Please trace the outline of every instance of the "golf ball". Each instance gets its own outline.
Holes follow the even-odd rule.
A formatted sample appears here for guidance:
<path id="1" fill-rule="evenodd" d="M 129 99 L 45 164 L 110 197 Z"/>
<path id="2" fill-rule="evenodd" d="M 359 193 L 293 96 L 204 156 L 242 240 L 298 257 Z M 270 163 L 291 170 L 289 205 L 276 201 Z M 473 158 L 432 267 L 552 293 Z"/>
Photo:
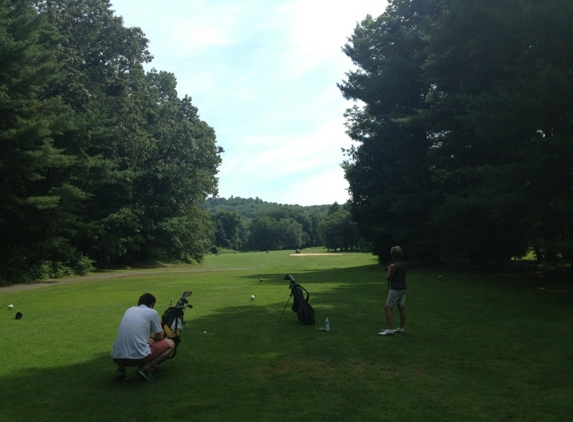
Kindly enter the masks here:
<path id="1" fill-rule="evenodd" d="M 251 295 L 250 299 L 253 300 L 255 299 L 255 296 L 253 295 Z"/>
<path id="2" fill-rule="evenodd" d="M 9 304 L 8 307 L 9 310 L 13 309 L 13 305 L 11 304 Z"/>
<path id="3" fill-rule="evenodd" d="M 440 280 L 442 277 L 442 275 L 439 275 Z"/>

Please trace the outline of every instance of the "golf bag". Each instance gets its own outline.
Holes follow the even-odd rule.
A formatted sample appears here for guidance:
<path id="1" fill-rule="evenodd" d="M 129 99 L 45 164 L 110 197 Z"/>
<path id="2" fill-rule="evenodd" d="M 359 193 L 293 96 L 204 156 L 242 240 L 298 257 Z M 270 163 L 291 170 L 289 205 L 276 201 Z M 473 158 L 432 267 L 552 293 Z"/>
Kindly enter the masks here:
<path id="1" fill-rule="evenodd" d="M 290 282 L 289 288 L 291 289 L 291 295 L 293 298 L 293 304 L 291 308 L 293 312 L 296 312 L 299 321 L 306 325 L 315 325 L 314 311 L 312 307 L 308 302 L 309 298 L 309 292 L 300 285 L 296 283 L 292 276 L 287 274 L 284 277 L 285 280 L 289 280 Z M 306 298 L 303 293 L 304 292 L 306 293 Z"/>
<path id="2" fill-rule="evenodd" d="M 163 314 L 161 320 L 161 324 L 166 338 L 168 338 L 174 341 L 175 345 L 173 352 L 168 359 L 171 359 L 175 357 L 177 353 L 177 348 L 181 340 L 181 333 L 185 324 L 184 317 L 184 312 L 186 308 L 192 308 L 192 305 L 188 305 L 187 297 L 191 295 L 192 291 L 185 291 L 182 296 L 174 306 L 170 306 Z"/>

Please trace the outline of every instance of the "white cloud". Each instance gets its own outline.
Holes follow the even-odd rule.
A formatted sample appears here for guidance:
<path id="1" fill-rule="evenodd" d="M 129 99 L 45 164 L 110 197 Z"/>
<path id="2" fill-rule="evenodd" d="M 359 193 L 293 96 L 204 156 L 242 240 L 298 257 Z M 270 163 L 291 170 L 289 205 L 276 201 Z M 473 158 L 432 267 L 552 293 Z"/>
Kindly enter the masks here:
<path id="1" fill-rule="evenodd" d="M 343 171 L 340 165 L 343 159 L 341 149 L 350 147 L 350 140 L 345 136 L 342 117 L 321 124 L 313 133 L 307 133 L 299 137 L 284 135 L 277 138 L 261 138 L 240 141 L 242 151 L 233 153 L 229 160 L 223 157 L 223 165 L 221 169 L 221 196 L 226 197 L 232 196 L 253 197 L 257 196 L 262 199 L 273 202 L 290 203 L 297 203 L 301 205 L 328 204 L 337 201 L 341 203 L 346 202 L 348 185 L 343 176 Z M 260 146 L 273 144 L 272 148 L 264 149 Z M 249 194 L 245 192 L 261 192 L 256 194 Z"/>
<path id="2" fill-rule="evenodd" d="M 179 95 L 190 95 L 202 118 L 216 130 L 219 145 L 225 149 L 219 175 L 221 196 L 258 197 L 267 201 L 306 205 L 345 202 L 348 187 L 339 164 L 344 160 L 341 150 L 352 143 L 345 133 L 342 114 L 349 105 L 343 98 L 335 84 L 341 82 L 352 65 L 341 49 L 359 21 L 369 14 L 376 16 L 382 13 L 387 3 L 381 0 L 354 0 L 350 2 L 336 2 L 324 0 L 168 0 L 161 2 L 147 0 L 115 0 L 113 7 L 125 20 L 125 26 L 140 26 L 150 41 L 150 51 L 156 57 L 151 67 L 175 73 Z"/>

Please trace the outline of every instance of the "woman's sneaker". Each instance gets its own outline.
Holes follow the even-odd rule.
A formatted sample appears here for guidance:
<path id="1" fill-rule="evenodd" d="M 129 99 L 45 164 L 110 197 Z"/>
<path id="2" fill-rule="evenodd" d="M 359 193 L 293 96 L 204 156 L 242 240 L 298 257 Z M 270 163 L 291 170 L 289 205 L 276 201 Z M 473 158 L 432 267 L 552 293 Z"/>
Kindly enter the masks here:
<path id="1" fill-rule="evenodd" d="M 386 329 L 384 330 L 380 332 L 379 331 L 379 335 L 383 336 L 392 335 L 394 334 L 394 331 L 389 329 Z"/>
<path id="2" fill-rule="evenodd" d="M 396 328 L 398 329 L 394 329 L 393 332 L 396 333 L 405 333 L 405 329 L 401 328 Z"/>

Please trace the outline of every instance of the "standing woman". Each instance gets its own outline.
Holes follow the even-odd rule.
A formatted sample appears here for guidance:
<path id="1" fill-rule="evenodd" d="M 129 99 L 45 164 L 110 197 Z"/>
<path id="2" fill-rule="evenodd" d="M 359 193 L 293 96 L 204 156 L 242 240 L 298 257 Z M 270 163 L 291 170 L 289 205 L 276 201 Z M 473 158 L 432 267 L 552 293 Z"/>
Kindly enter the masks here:
<path id="1" fill-rule="evenodd" d="M 407 270 L 405 262 L 401 260 L 402 254 L 402 250 L 400 246 L 393 246 L 390 252 L 394 262 L 388 267 L 387 278 L 390 284 L 390 288 L 388 292 L 387 300 L 385 306 L 386 319 L 387 323 L 387 328 L 378 334 L 382 336 L 391 335 L 395 333 L 404 333 L 406 316 L 405 304 L 407 287 L 406 282 L 406 274 Z M 393 330 L 393 306 L 396 304 L 400 315 L 400 323 L 399 328 Z"/>

